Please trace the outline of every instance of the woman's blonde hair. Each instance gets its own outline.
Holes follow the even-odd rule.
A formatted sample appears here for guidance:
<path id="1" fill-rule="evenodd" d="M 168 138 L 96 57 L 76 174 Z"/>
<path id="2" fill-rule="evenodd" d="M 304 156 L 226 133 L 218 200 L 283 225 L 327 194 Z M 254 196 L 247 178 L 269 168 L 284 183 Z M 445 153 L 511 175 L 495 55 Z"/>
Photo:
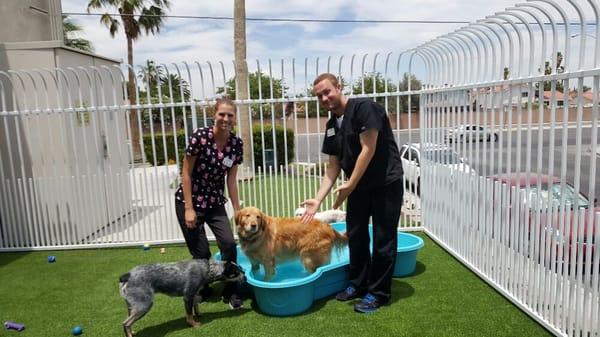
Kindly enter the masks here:
<path id="1" fill-rule="evenodd" d="M 214 108 L 215 113 L 217 112 L 219 107 L 222 105 L 228 105 L 232 107 L 235 107 L 235 104 L 231 99 L 224 97 L 222 98 L 218 98 L 215 103 Z"/>

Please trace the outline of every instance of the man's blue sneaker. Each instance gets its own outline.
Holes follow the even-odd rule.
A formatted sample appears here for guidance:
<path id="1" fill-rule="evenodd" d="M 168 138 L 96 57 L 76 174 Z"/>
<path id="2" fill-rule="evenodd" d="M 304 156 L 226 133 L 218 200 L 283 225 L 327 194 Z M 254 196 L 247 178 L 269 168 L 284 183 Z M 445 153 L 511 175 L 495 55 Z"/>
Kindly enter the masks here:
<path id="1" fill-rule="evenodd" d="M 352 285 L 349 285 L 344 291 L 340 292 L 336 295 L 336 299 L 340 301 L 346 301 L 354 299 L 359 297 L 362 295 L 361 292 Z"/>
<path id="2" fill-rule="evenodd" d="M 380 300 L 375 296 L 373 295 L 368 293 L 365 297 L 362 298 L 362 300 L 354 305 L 354 309 L 356 312 L 365 313 L 371 313 L 376 311 L 382 304 Z"/>

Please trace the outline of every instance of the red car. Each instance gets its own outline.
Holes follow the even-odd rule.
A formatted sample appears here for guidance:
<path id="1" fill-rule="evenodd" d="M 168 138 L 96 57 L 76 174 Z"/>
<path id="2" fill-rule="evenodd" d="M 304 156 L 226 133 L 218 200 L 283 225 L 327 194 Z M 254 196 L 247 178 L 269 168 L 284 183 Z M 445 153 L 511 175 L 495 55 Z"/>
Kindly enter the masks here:
<path id="1" fill-rule="evenodd" d="M 548 248 L 549 241 L 555 243 L 556 248 L 554 253 L 555 269 L 559 267 L 562 261 L 565 272 L 579 272 L 577 266 L 587 261 L 588 247 L 591 248 L 591 262 L 595 254 L 595 240 L 599 225 L 596 221 L 596 216 L 600 211 L 600 206 L 595 199 L 592 205 L 588 198 L 581 192 L 576 197 L 574 187 L 566 182 L 562 189 L 560 178 L 543 174 L 539 176 L 535 173 L 522 173 L 517 173 L 496 175 L 488 177 L 494 181 L 519 188 L 523 204 L 528 210 L 529 221 L 527 242 L 522 245 L 529 254 L 533 253 L 531 239 L 537 231 L 537 248 L 538 262 L 544 255 L 545 264 L 550 266 L 551 254 Z M 579 222 L 579 226 L 575 232 L 574 228 L 579 209 L 582 209 L 583 220 Z M 564 199 L 564 206 L 569 212 L 560 210 L 561 199 Z M 539 230 L 533 232 L 533 226 L 539 222 Z M 588 228 L 593 232 L 590 238 L 588 235 Z M 529 185 L 529 194 L 525 194 L 527 185 Z M 564 218 L 565 214 L 570 214 L 570 219 Z M 539 211 L 539 220 L 535 217 Z M 592 216 L 590 223 L 590 212 Z"/>

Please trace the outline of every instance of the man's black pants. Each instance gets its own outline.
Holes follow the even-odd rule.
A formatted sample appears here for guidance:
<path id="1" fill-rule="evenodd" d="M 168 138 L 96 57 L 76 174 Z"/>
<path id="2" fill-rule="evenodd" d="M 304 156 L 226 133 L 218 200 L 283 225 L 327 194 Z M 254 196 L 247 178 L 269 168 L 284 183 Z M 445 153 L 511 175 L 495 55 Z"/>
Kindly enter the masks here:
<path id="1" fill-rule="evenodd" d="M 397 227 L 400 215 L 404 191 L 402 178 L 388 185 L 379 188 L 354 191 L 348 197 L 346 221 L 349 240 L 350 263 L 349 270 L 350 283 L 360 290 L 365 290 L 374 295 L 384 302 L 391 298 L 391 284 L 397 251 Z M 373 223 L 373 253 L 370 252 L 370 244 L 368 224 L 371 216 Z"/>

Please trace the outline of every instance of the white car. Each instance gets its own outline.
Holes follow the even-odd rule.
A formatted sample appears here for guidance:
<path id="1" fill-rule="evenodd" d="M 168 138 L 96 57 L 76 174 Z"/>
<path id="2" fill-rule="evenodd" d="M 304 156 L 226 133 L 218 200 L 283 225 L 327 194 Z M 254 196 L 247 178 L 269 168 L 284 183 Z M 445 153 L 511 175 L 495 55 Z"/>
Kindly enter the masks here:
<path id="1" fill-rule="evenodd" d="M 471 125 L 467 124 L 465 125 L 460 125 L 454 128 L 449 129 L 446 137 L 449 142 L 477 141 L 494 141 L 494 142 L 498 140 L 498 134 L 494 131 L 485 126 L 479 125 Z"/>
<path id="2" fill-rule="evenodd" d="M 461 171 L 461 172 L 470 173 L 474 171 L 458 153 L 445 145 L 439 144 L 423 144 L 423 149 L 419 143 L 413 143 L 409 144 L 404 144 L 400 149 L 400 154 L 406 182 L 410 185 L 414 186 L 414 191 L 420 196 L 420 168 L 423 152 L 426 151 L 426 158 L 436 164 L 438 164 Z"/>

